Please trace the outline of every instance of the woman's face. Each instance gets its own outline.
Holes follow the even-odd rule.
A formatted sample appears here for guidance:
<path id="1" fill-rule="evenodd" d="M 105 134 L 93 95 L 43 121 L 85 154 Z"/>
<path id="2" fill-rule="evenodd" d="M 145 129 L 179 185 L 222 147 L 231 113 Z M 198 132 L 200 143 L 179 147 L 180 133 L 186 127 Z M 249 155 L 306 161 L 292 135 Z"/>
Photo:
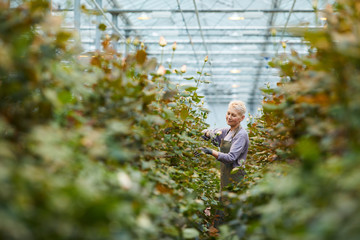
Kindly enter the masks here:
<path id="1" fill-rule="evenodd" d="M 232 107 L 229 107 L 227 112 L 226 115 L 226 120 L 228 125 L 232 128 L 237 128 L 240 124 L 240 123 L 244 118 L 237 110 Z"/>

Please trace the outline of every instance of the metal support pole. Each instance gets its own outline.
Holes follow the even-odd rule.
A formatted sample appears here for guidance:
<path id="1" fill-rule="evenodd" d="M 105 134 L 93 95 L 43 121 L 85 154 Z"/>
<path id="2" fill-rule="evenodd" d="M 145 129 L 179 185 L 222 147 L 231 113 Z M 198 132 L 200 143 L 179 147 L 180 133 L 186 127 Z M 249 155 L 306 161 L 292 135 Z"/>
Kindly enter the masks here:
<path id="1" fill-rule="evenodd" d="M 95 36 L 95 46 L 98 51 L 100 48 L 100 38 L 101 32 L 100 34 L 100 30 L 97 26 Z M 96 18 L 96 22 L 98 26 L 101 22 L 102 17 L 101 15 L 97 15 Z M 96 0 L 96 1 L 101 8 L 102 6 L 102 0 Z"/>
<path id="2" fill-rule="evenodd" d="M 125 48 L 125 52 L 124 56 L 127 56 L 129 51 L 129 47 L 130 43 L 128 45 L 127 40 L 130 36 L 130 32 L 132 31 L 128 30 L 125 30 L 125 39 L 126 43 L 124 44 Z"/>
<path id="3" fill-rule="evenodd" d="M 117 29 L 118 25 L 118 14 L 112 14 L 112 20 L 113 24 Z M 113 47 L 116 52 L 117 50 L 118 38 L 117 40 L 116 37 L 113 41 Z M 113 31 L 112 31 L 114 35 L 118 35 L 117 34 L 114 28 Z"/>
<path id="4" fill-rule="evenodd" d="M 255 104 L 257 104 L 256 97 L 259 91 L 258 86 L 259 80 L 260 82 L 260 77 L 262 70 L 261 70 L 263 66 L 263 61 L 260 61 L 258 65 L 258 69 L 255 78 L 252 90 L 250 95 L 247 101 L 249 106 L 249 113 L 253 115 L 255 111 Z M 263 41 L 267 42 L 271 36 L 270 29 L 273 24 L 275 20 L 275 12 L 272 12 L 270 16 L 269 17 L 267 25 L 269 30 L 268 29 L 268 33 L 265 36 L 265 40 Z M 272 9 L 278 9 L 279 1 L 280 0 L 273 0 L 272 5 Z M 265 45 L 262 45 L 262 52 L 265 53 L 267 52 L 267 44 L 263 44 Z"/>
<path id="5" fill-rule="evenodd" d="M 80 19 L 80 0 L 74 0 L 74 24 L 75 28 L 79 33 L 79 37 L 80 35 L 80 22 L 81 24 Z"/>

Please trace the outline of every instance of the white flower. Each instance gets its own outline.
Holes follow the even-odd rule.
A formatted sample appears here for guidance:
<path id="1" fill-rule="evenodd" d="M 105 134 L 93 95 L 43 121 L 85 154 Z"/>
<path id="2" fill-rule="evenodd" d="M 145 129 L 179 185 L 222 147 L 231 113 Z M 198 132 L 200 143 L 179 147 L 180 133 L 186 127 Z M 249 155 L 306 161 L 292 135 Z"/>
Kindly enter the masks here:
<path id="1" fill-rule="evenodd" d="M 186 65 L 182 65 L 182 67 L 180 69 L 181 72 L 184 73 L 185 73 L 187 69 Z"/>
<path id="2" fill-rule="evenodd" d="M 216 134 L 218 136 L 222 134 L 222 131 L 217 131 Z"/>
<path id="3" fill-rule="evenodd" d="M 161 36 L 159 41 L 159 45 L 162 47 L 163 47 L 167 45 L 167 42 L 163 36 Z"/>
<path id="4" fill-rule="evenodd" d="M 172 46 L 172 50 L 175 51 L 177 47 L 177 45 L 176 41 L 175 41 Z"/>
<path id="5" fill-rule="evenodd" d="M 163 65 L 160 65 L 156 73 L 158 74 L 156 75 L 161 75 L 161 76 L 165 75 L 166 71 L 166 70 Z"/>
<path id="6" fill-rule="evenodd" d="M 146 229 L 151 229 L 152 227 L 152 223 L 150 219 L 146 214 L 143 213 L 139 215 L 137 219 L 137 222 L 140 227 Z"/>
<path id="7" fill-rule="evenodd" d="M 256 110 L 261 111 L 261 108 L 260 107 Z"/>
<path id="8" fill-rule="evenodd" d="M 121 186 L 122 187 L 127 190 L 131 188 L 132 186 L 132 182 L 130 178 L 127 173 L 123 172 L 119 172 L 117 175 L 117 177 L 118 181 Z"/>
<path id="9" fill-rule="evenodd" d="M 251 120 L 248 118 L 245 120 L 248 122 Z"/>

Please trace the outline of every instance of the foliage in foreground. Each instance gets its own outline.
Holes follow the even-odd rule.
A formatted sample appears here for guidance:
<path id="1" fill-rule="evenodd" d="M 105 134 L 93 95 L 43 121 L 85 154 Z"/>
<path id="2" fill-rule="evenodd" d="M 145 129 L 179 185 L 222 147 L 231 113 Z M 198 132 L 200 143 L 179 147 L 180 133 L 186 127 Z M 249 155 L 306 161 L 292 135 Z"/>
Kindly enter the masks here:
<path id="1" fill-rule="evenodd" d="M 204 157 L 194 157 L 194 151 L 204 143 L 199 140 L 200 131 L 207 126 L 204 121 L 208 111 L 202 108 L 201 98 L 196 92 L 198 84 L 203 83 L 202 74 L 195 80 L 196 85 L 178 86 L 169 81 L 170 70 L 165 73 L 154 73 L 157 66 L 156 60 L 148 58 L 143 48 L 128 56 L 121 56 L 111 48 L 111 39 L 104 39 L 102 52 L 94 52 L 89 64 L 80 64 L 76 57 L 80 52 L 72 34 L 61 29 L 59 19 L 48 14 L 48 1 L 29 1 L 16 9 L 10 10 L 0 6 L 0 181 L 1 185 L 0 196 L 0 235 L 2 239 L 58 239 L 176 239 L 206 237 L 213 216 L 205 217 L 203 211 L 206 207 L 216 205 L 214 198 L 218 185 L 218 173 L 213 163 Z"/>
<path id="2" fill-rule="evenodd" d="M 233 217 L 233 231 L 227 233 L 235 238 L 259 239 L 358 239 L 360 235 L 359 227 L 360 221 L 360 180 L 359 176 L 360 166 L 359 158 L 360 118 L 360 67 L 360 37 L 359 33 L 360 21 L 360 2 L 344 0 L 326 9 L 327 27 L 320 31 L 309 31 L 301 32 L 295 28 L 293 32 L 304 37 L 310 44 L 309 54 L 301 56 L 293 50 L 290 56 L 283 55 L 271 62 L 273 66 L 279 68 L 283 81 L 270 99 L 264 102 L 264 114 L 256 124 L 260 125 L 260 137 L 267 132 L 276 137 L 276 145 L 271 137 L 265 142 L 269 149 L 259 155 L 267 154 L 267 161 L 274 161 L 278 163 L 262 169 L 268 172 L 249 189 L 243 186 L 245 190 L 236 198 L 238 205 L 232 209 L 238 215 Z M 264 120 L 270 115 L 273 124 L 264 124 Z M 259 159 L 254 153 L 249 157 L 254 160 Z M 275 160 L 272 155 L 276 154 Z"/>

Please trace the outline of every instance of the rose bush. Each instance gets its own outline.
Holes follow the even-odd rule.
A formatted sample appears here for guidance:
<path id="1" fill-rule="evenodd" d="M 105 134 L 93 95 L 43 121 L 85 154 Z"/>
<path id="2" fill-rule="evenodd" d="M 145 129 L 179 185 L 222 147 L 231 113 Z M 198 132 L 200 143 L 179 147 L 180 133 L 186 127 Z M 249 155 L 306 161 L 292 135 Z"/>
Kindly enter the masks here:
<path id="1" fill-rule="evenodd" d="M 111 38 L 104 38 L 101 51 L 90 53 L 88 58 L 77 59 L 82 50 L 73 34 L 61 28 L 61 21 L 50 14 L 48 0 L 27 1 L 15 9 L 8 9 L 5 4 L 0 9 L 0 166 L 1 171 L 0 212 L 1 218 L 0 237 L 6 239 L 63 239 L 170 239 L 205 237 L 214 215 L 206 216 L 203 211 L 208 207 L 217 206 L 215 195 L 219 182 L 215 164 L 204 156 L 196 157 L 193 153 L 206 143 L 200 141 L 201 130 L 207 127 L 205 121 L 207 110 L 202 107 L 201 98 L 196 92 L 198 85 L 203 83 L 201 71 L 199 77 L 188 79 L 193 84 L 182 86 L 171 83 L 169 68 L 162 74 L 157 73 L 158 64 L 155 59 L 149 59 L 143 46 L 129 56 L 122 56 L 111 47 Z"/>

